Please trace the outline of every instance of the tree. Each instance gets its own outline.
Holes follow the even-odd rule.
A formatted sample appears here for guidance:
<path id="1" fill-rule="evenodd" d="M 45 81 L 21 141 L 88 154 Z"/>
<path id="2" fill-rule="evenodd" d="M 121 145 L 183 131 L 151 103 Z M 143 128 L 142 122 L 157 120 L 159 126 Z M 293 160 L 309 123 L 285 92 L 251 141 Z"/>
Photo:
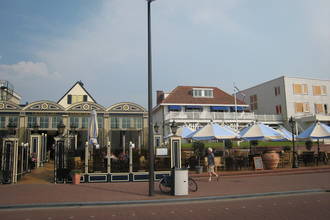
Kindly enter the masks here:
<path id="1" fill-rule="evenodd" d="M 193 142 L 192 146 L 194 153 L 195 157 L 196 156 L 198 160 L 198 166 L 200 166 L 200 159 L 203 155 L 204 157 L 205 147 L 205 146 L 203 142 Z"/>

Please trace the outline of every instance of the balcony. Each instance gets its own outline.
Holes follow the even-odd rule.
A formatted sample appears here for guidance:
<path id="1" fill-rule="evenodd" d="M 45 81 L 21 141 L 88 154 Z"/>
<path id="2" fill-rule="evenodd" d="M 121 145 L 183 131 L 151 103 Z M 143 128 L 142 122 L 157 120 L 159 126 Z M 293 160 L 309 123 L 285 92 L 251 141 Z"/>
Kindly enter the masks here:
<path id="1" fill-rule="evenodd" d="M 244 122 L 248 123 L 253 121 L 268 122 L 282 122 L 283 120 L 282 116 L 280 115 L 257 115 L 253 113 L 247 112 L 238 112 L 236 115 L 235 112 L 170 112 L 165 115 L 165 120 L 189 121 L 197 121 L 195 122 L 202 121 L 219 121 L 230 122 L 235 121 Z"/>

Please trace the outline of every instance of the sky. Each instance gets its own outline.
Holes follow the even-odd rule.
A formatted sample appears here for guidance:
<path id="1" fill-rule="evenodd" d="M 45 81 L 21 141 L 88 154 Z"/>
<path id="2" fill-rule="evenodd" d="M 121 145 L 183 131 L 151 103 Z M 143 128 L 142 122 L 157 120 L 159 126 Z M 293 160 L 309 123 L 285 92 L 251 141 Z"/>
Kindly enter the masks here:
<path id="1" fill-rule="evenodd" d="M 157 0 L 151 3 L 152 38 L 153 94 L 158 90 L 169 92 L 178 85 L 197 86 L 215 86 L 229 93 L 233 93 L 233 83 L 241 90 L 281 76 L 330 79 L 330 1 L 326 0 L 191 0 Z M 0 80 L 7 80 L 14 85 L 16 92 L 22 96 L 22 103 L 44 100 L 57 101 L 70 89 L 75 82 L 81 80 L 87 90 L 99 104 L 108 107 L 119 102 L 133 102 L 147 107 L 147 5 L 146 0 L 0 0 Z"/>

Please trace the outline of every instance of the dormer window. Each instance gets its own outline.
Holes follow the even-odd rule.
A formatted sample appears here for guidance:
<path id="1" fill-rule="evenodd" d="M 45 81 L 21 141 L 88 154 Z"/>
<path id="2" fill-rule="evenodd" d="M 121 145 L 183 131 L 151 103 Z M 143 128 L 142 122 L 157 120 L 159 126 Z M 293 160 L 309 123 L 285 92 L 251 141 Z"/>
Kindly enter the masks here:
<path id="1" fill-rule="evenodd" d="M 213 98 L 213 89 L 197 88 L 193 88 L 193 97 L 197 97 L 199 98 L 203 97 L 208 98 Z"/>

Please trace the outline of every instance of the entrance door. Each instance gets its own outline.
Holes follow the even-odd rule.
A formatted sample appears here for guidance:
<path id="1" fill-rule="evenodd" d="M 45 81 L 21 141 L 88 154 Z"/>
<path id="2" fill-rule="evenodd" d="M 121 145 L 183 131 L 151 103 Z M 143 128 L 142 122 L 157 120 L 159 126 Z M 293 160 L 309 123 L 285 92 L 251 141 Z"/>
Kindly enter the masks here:
<path id="1" fill-rule="evenodd" d="M 2 148 L 1 163 L 2 179 L 2 183 L 11 183 L 12 181 L 13 170 L 14 156 L 14 143 L 11 141 L 4 141 L 3 147 Z"/>

